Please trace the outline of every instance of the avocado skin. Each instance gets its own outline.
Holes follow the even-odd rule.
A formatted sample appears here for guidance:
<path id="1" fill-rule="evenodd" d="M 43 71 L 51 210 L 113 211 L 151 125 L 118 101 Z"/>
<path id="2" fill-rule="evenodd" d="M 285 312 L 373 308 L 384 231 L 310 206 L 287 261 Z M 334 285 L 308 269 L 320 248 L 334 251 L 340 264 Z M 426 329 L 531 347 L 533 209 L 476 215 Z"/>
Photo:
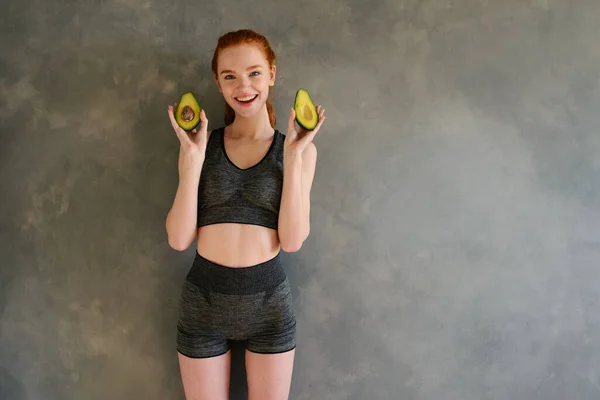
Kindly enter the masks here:
<path id="1" fill-rule="evenodd" d="M 183 129 L 187 131 L 190 131 L 196 128 L 201 122 L 200 117 L 201 108 L 200 108 L 199 104 L 194 95 L 190 90 L 182 95 L 179 101 L 175 114 L 175 118 L 178 125 Z M 194 117 L 191 121 L 187 121 L 182 118 L 183 109 L 187 106 L 191 107 L 194 113 Z"/>
<path id="2" fill-rule="evenodd" d="M 304 89 L 300 88 L 296 93 L 294 105 L 294 109 L 296 117 L 296 120 L 301 127 L 307 130 L 313 130 L 317 125 L 319 121 L 319 116 L 315 106 L 308 92 Z M 302 117 L 301 107 L 305 104 L 310 107 L 313 114 L 313 118 L 311 120 L 307 120 Z"/>

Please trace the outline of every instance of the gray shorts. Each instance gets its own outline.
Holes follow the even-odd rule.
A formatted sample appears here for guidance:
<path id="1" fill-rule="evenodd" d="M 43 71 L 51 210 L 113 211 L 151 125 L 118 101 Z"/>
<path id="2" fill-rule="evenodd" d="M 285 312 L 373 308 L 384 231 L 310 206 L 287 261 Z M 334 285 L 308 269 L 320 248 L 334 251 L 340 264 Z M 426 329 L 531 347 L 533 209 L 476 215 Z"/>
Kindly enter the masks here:
<path id="1" fill-rule="evenodd" d="M 288 280 L 282 267 L 279 254 L 271 260 L 251 267 L 233 268 L 220 265 L 204 258 L 197 253 L 194 262 L 183 284 L 180 300 L 179 320 L 177 326 L 177 351 L 186 356 L 194 358 L 214 357 L 225 353 L 230 349 L 229 340 L 244 340 L 249 351 L 266 354 L 285 352 L 296 348 L 296 321 L 293 308 L 291 291 Z"/>

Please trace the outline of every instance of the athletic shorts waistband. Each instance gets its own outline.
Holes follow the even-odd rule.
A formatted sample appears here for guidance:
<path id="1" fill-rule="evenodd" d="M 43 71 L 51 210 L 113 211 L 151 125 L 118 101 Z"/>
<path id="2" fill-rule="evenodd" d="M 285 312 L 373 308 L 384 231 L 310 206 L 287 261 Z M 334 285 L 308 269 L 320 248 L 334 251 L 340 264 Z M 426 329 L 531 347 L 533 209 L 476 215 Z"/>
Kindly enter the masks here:
<path id="1" fill-rule="evenodd" d="M 271 259 L 253 266 L 241 267 L 230 267 L 222 265 L 207 259 L 196 252 L 195 258 L 186 279 L 203 289 L 222 294 L 235 294 L 240 295 L 257 293 L 270 290 L 276 287 L 286 280 L 286 275 L 281 262 L 280 253 Z"/>

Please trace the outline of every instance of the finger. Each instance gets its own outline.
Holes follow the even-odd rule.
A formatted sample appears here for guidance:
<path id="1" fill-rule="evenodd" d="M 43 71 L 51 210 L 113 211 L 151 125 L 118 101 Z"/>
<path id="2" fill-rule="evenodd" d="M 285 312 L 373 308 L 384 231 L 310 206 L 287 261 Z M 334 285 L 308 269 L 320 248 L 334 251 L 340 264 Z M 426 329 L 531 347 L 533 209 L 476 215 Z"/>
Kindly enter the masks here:
<path id="1" fill-rule="evenodd" d="M 179 126 L 176 121 L 173 112 L 173 108 L 169 106 L 168 110 L 168 114 L 173 128 L 177 136 L 182 144 L 186 143 L 189 144 L 190 139 L 186 132 L 180 127 Z"/>
<path id="2" fill-rule="evenodd" d="M 168 113 L 173 129 L 177 131 L 178 127 L 174 115 L 174 110 L 172 106 L 169 106 L 168 109 Z"/>
<path id="3" fill-rule="evenodd" d="M 324 115 L 325 109 L 319 107 L 319 121 L 315 129 L 318 130 L 326 118 Z"/>
<path id="4" fill-rule="evenodd" d="M 320 106 L 317 107 L 319 118 L 321 119 L 323 117 L 325 110 L 325 109 Z"/>
<path id="5" fill-rule="evenodd" d="M 207 131 L 208 124 L 208 120 L 207 118 L 204 110 L 201 110 L 200 115 L 200 121 L 201 121 L 199 126 L 198 131 L 202 133 L 206 133 Z"/>
<path id="6" fill-rule="evenodd" d="M 319 131 L 322 124 L 326 117 L 322 117 L 319 121 L 317 125 L 313 130 L 307 131 L 306 131 L 304 136 L 299 140 L 305 146 L 305 142 L 309 142 L 313 140 L 316 135 Z"/>
<path id="7" fill-rule="evenodd" d="M 317 105 L 316 108 L 319 118 L 317 125 L 311 131 L 305 130 L 304 130 L 303 134 L 308 134 L 315 133 L 312 135 L 314 138 L 314 134 L 316 134 L 320 128 L 323 122 L 326 117 L 324 117 L 324 113 L 325 109 L 320 105 Z"/>
<path id="8" fill-rule="evenodd" d="M 305 148 L 306 145 L 313 140 L 318 130 L 316 127 L 315 129 L 307 132 L 305 136 L 304 136 L 299 140 L 300 144 L 301 147 Z"/>
<path id="9" fill-rule="evenodd" d="M 318 131 L 321 127 L 324 122 L 327 118 L 326 116 L 321 116 L 317 125 L 316 130 Z"/>
<path id="10" fill-rule="evenodd" d="M 290 109 L 288 124 L 288 134 L 296 136 L 294 135 L 296 134 L 295 119 L 296 117 L 295 112 L 293 108 Z"/>
<path id="11" fill-rule="evenodd" d="M 289 128 L 294 126 L 295 117 L 296 119 L 295 110 L 292 108 L 290 108 L 288 123 L 288 128 Z"/>
<path id="12" fill-rule="evenodd" d="M 320 116 L 319 121 L 316 127 L 311 131 L 309 133 L 310 136 L 314 137 L 316 134 L 320 129 L 323 123 L 327 117 L 323 116 Z"/>
<path id="13" fill-rule="evenodd" d="M 196 127 L 193 131 L 195 135 L 193 140 L 197 144 L 199 144 L 201 140 L 205 139 L 207 135 L 207 132 L 208 120 L 206 117 L 204 110 L 201 110 L 200 115 L 200 123 L 197 128 Z"/>
<path id="14" fill-rule="evenodd" d="M 179 133 L 179 132 L 181 129 L 177 123 L 174 116 L 174 112 L 172 107 L 169 107 L 168 112 L 169 117 L 171 122 L 171 124 L 176 133 L 180 134 Z"/>

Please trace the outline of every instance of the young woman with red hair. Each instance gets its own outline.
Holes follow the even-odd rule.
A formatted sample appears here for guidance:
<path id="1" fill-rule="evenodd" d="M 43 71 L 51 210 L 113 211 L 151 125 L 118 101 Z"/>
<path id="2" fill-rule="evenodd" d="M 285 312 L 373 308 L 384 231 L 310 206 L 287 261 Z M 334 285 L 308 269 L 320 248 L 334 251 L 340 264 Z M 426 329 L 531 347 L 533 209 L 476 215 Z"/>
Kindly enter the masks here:
<path id="1" fill-rule="evenodd" d="M 189 133 L 179 127 L 174 116 L 176 105 L 167 107 L 171 123 L 181 143 L 178 168 L 179 183 L 175 198 L 166 220 L 169 245 L 182 252 L 197 238 L 196 256 L 182 287 L 177 335 L 177 348 L 186 399 L 228 399 L 231 354 L 228 340 L 246 340 L 246 368 L 250 400 L 281 400 L 289 397 L 296 344 L 296 322 L 289 283 L 281 264 L 280 251 L 294 252 L 300 249 L 310 230 L 310 195 L 318 152 L 312 141 L 325 119 L 323 109 L 318 105 L 319 124 L 310 132 L 296 126 L 294 109 L 290 109 L 286 134 L 275 129 L 275 115 L 268 97 L 276 77 L 276 57 L 266 38 L 253 30 L 240 30 L 227 33 L 219 38 L 212 60 L 212 69 L 217 86 L 226 103 L 224 126 L 209 131 L 206 115 L 201 110 L 199 127 Z"/>

